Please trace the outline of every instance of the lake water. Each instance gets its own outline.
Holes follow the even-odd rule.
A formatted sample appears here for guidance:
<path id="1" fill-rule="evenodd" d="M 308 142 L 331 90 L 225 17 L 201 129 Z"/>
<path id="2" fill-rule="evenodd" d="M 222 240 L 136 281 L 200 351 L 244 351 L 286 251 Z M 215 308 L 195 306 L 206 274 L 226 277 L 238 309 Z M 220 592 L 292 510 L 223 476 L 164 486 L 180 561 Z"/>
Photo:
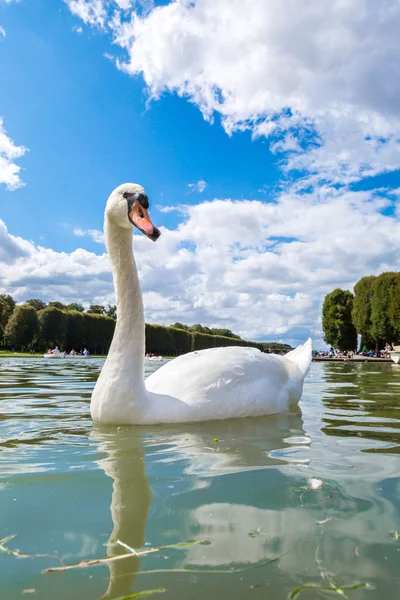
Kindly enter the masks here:
<path id="1" fill-rule="evenodd" d="M 210 600 L 224 597 L 230 600 L 288 599 L 295 589 L 306 584 L 331 588 L 331 596 L 378 600 L 397 600 L 400 596 L 400 365 L 313 363 L 297 414 L 176 426 L 93 428 L 89 414 L 90 394 L 103 361 L 97 360 L 77 362 L 0 358 L 0 538 L 16 535 L 4 547 L 26 554 L 46 554 L 54 556 L 23 558 L 0 551 L 0 597 L 9 600 L 32 597 L 44 600 L 75 600 L 114 599 L 145 590 L 165 590 L 163 597 L 169 600 Z M 43 574 L 45 568 L 61 566 L 56 553 L 66 565 L 127 552 L 117 541 L 141 550 L 193 541 L 205 542 L 161 550 L 88 568 Z M 311 600 L 327 596 L 326 592 L 309 587 L 295 597 Z M 147 362 L 147 374 L 160 363 Z M 369 586 L 345 590 L 358 582 Z"/>

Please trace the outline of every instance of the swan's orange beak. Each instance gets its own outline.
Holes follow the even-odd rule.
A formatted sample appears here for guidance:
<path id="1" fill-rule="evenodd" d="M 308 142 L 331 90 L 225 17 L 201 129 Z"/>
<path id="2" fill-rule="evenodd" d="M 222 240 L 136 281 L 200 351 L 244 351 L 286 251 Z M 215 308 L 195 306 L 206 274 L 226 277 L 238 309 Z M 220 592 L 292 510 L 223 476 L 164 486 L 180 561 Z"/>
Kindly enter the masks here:
<path id="1" fill-rule="evenodd" d="M 153 241 L 155 241 L 160 237 L 161 233 L 158 228 L 153 225 L 149 217 L 147 209 L 142 207 L 139 202 L 136 201 L 128 215 L 131 222 L 135 226 L 145 235 Z"/>

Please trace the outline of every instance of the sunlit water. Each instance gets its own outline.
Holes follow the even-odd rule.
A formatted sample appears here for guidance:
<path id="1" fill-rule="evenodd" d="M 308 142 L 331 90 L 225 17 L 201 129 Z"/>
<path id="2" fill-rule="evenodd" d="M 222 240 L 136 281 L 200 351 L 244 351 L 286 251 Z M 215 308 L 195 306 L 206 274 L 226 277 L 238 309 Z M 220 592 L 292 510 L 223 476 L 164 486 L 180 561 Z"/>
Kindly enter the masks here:
<path id="1" fill-rule="evenodd" d="M 20 558 L 0 551 L 0 597 L 9 600 L 30 596 L 45 600 L 119 598 L 135 592 L 165 588 L 164 598 L 177 600 L 246 599 L 287 599 L 295 588 L 307 584 L 341 588 L 367 582 L 370 587 L 343 591 L 349 598 L 391 600 L 400 598 L 400 365 L 313 363 L 297 414 L 174 426 L 93 428 L 89 415 L 90 394 L 103 361 L 55 361 L 0 358 L 0 538 L 17 535 L 5 545 L 26 554 L 58 554 L 66 565 L 127 552 L 116 541 L 140 550 L 183 542 L 207 540 L 206 544 L 164 549 L 154 553 L 83 569 L 43 574 L 44 569 L 61 565 L 59 559 L 50 557 Z M 313 588 L 303 590 L 298 598 L 320 599 L 325 593 Z M 157 362 L 147 362 L 147 374 L 159 366 Z M 318 489 L 307 487 L 311 477 L 322 481 L 313 483 Z"/>

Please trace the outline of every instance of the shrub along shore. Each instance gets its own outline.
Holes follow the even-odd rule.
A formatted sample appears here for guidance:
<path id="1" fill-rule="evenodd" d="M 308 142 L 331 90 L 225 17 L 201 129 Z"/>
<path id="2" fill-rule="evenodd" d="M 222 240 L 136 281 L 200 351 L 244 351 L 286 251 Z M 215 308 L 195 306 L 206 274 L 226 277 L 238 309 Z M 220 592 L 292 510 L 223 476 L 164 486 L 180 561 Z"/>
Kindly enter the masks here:
<path id="1" fill-rule="evenodd" d="M 97 355 L 103 356 L 107 354 L 113 337 L 116 323 L 116 307 L 109 305 L 107 310 L 104 306 L 92 305 L 86 312 L 81 304 L 73 303 L 67 306 L 57 301 L 46 304 L 41 299 L 31 299 L 18 306 L 12 296 L 1 294 L 0 299 L 0 356 L 15 356 L 15 354 L 30 356 L 43 353 L 57 346 L 63 351 L 69 352 L 73 349 L 78 352 L 86 347 L 92 356 Z M 171 357 L 198 350 L 217 347 L 240 346 L 258 348 L 262 352 L 287 351 L 291 349 L 288 344 L 257 342 L 243 340 L 229 329 L 219 328 L 210 329 L 199 324 L 190 326 L 177 322 L 170 326 L 163 326 L 155 324 L 146 324 L 145 329 L 146 352 Z"/>
<path id="2" fill-rule="evenodd" d="M 11 343 L 12 347 L 21 351 L 22 355 L 31 356 L 30 352 L 25 352 L 28 348 L 40 355 L 48 349 L 57 346 L 62 350 L 70 351 L 73 347 L 76 351 L 86 346 L 92 355 L 106 355 L 112 340 L 115 327 L 115 320 L 101 315 L 84 314 L 71 311 L 66 315 L 57 309 L 45 309 L 48 313 L 38 316 L 41 325 L 37 339 L 24 347 L 18 347 Z M 171 357 L 197 350 L 216 347 L 237 346 L 254 347 L 264 351 L 263 344 L 235 338 L 213 335 L 177 329 L 169 326 L 163 326 L 155 324 L 146 324 L 145 330 L 146 342 L 146 352 Z M 0 356 L 13 356 L 16 352 L 0 351 Z"/>
<path id="3" fill-rule="evenodd" d="M 4 328 L 2 351 L 14 351 L 9 354 L 22 353 L 43 353 L 57 345 L 62 351 L 79 350 L 86 347 L 92 355 L 106 355 L 111 343 L 117 319 L 101 314 L 63 309 L 51 305 L 37 311 L 33 306 L 26 304 L 14 307 Z M 216 347 L 237 346 L 254 347 L 266 352 L 270 350 L 266 344 L 244 340 L 238 337 L 233 337 L 153 324 L 146 324 L 146 352 L 166 356 L 175 356 L 197 350 Z M 271 344 L 271 350 L 287 350 L 291 347 L 280 344 Z"/>
<path id="4" fill-rule="evenodd" d="M 189 331 L 168 326 L 146 324 L 146 352 L 163 355 L 175 356 L 192 351 L 216 347 L 241 346 L 254 347 L 264 351 L 263 344 L 255 342 L 243 340 L 239 338 L 228 337 Z"/>

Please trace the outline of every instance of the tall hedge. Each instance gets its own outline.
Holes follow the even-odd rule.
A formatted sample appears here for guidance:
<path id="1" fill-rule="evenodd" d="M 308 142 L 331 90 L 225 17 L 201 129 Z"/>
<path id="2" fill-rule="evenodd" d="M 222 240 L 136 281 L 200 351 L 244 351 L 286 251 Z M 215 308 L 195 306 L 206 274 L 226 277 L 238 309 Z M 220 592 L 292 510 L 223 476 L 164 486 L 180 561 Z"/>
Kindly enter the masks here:
<path id="1" fill-rule="evenodd" d="M 184 354 L 191 351 L 192 347 L 192 334 L 188 331 L 171 327 L 165 327 L 169 331 L 170 339 L 172 343 L 171 349 L 173 349 L 175 353 L 180 354 Z"/>
<path id="2" fill-rule="evenodd" d="M 199 350 L 216 347 L 217 336 L 196 332 L 191 332 L 192 340 L 192 344 L 191 349 L 192 351 Z"/>
<path id="3" fill-rule="evenodd" d="M 57 345 L 61 349 L 65 349 L 68 321 L 66 312 L 54 307 L 49 307 L 37 312 L 40 326 L 38 343 L 43 348 L 45 347 L 52 348 Z"/>
<path id="4" fill-rule="evenodd" d="M 96 313 L 84 313 L 79 310 L 69 310 L 61 308 L 53 304 L 36 312 L 33 306 L 16 307 L 13 314 L 15 322 L 21 323 L 13 334 L 8 336 L 8 341 L 16 345 L 27 346 L 34 343 L 38 350 L 44 351 L 57 345 L 61 351 L 81 350 L 85 347 L 93 354 L 106 354 L 111 344 L 116 323 L 114 318 Z M 216 335 L 169 326 L 163 326 L 155 324 L 146 324 L 146 352 L 167 355 L 181 355 L 192 351 L 214 347 L 233 346 L 254 346 L 263 351 L 263 344 L 250 342 L 238 338 Z M 32 332 L 28 335 L 26 328 L 21 328 L 22 321 L 19 316 L 23 315 L 33 315 L 34 320 L 37 314 L 38 327 L 32 327 Z M 1 310 L 4 309 L 6 296 L 0 297 Z"/>
<path id="5" fill-rule="evenodd" d="M 85 344 L 91 353 L 107 353 L 112 340 L 115 327 L 115 320 L 109 317 L 93 313 L 84 313 L 85 329 Z"/>
<path id="6" fill-rule="evenodd" d="M 257 348 L 263 352 L 263 347 L 261 343 L 252 342 L 240 339 L 222 336 L 211 335 L 197 332 L 192 332 L 192 344 L 191 349 L 192 351 L 216 347 L 239 346 L 249 347 L 253 347 Z"/>
<path id="7" fill-rule="evenodd" d="M 236 346 L 255 347 L 263 351 L 263 347 L 261 343 L 250 342 L 235 338 L 207 334 L 194 331 L 189 331 L 152 324 L 146 324 L 146 352 L 158 354 L 177 355 L 186 353 L 192 351 L 205 349 L 215 347 Z"/>
<path id="8" fill-rule="evenodd" d="M 86 325 L 85 318 L 83 313 L 75 310 L 71 310 L 66 312 L 67 318 L 67 328 L 66 349 L 69 351 L 73 349 L 76 351 L 80 351 L 86 343 Z"/>

